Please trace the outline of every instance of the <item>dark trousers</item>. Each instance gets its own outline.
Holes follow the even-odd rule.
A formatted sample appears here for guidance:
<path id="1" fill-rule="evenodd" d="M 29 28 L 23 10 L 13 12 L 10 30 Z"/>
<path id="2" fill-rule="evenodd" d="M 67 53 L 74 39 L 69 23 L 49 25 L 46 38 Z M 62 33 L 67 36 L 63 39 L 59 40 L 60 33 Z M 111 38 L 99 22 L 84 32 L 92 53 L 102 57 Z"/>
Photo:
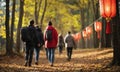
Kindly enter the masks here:
<path id="1" fill-rule="evenodd" d="M 27 45 L 26 44 L 25 53 L 25 58 L 26 62 L 30 63 L 28 64 L 31 65 L 33 56 L 34 47 Z"/>
<path id="2" fill-rule="evenodd" d="M 59 54 L 61 54 L 63 49 L 63 46 L 58 46 L 59 52 Z"/>
<path id="3" fill-rule="evenodd" d="M 73 47 L 67 47 L 67 56 L 69 60 L 71 59 Z"/>

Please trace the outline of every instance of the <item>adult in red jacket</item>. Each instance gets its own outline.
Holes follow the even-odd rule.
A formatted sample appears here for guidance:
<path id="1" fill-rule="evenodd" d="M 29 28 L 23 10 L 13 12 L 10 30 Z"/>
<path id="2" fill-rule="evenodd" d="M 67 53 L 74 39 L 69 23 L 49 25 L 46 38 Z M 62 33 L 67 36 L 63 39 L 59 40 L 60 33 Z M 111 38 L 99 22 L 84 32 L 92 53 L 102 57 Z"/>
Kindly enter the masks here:
<path id="1" fill-rule="evenodd" d="M 55 55 L 54 57 L 55 52 L 55 48 L 57 48 L 58 36 L 58 34 L 56 30 L 52 25 L 52 23 L 53 22 L 49 21 L 48 25 L 45 31 L 44 37 L 45 41 L 45 45 L 47 57 L 49 61 L 51 66 L 53 66 L 54 60 L 54 59 Z M 48 30 L 52 31 L 51 35 L 52 39 L 50 40 L 47 39 L 47 32 Z M 50 37 L 49 35 L 48 37 Z"/>

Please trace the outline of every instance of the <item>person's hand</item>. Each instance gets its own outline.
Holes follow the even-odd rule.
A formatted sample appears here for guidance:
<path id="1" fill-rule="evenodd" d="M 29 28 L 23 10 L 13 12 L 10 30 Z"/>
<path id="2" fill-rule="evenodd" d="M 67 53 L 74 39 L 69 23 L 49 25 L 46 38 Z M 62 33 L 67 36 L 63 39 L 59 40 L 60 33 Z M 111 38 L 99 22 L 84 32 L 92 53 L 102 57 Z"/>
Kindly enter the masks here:
<path id="1" fill-rule="evenodd" d="M 26 44 L 26 42 L 23 42 L 23 44 Z"/>
<path id="2" fill-rule="evenodd" d="M 45 48 L 45 45 L 43 45 L 43 48 Z"/>
<path id="3" fill-rule="evenodd" d="M 40 43 L 38 43 L 38 47 L 40 47 Z"/>

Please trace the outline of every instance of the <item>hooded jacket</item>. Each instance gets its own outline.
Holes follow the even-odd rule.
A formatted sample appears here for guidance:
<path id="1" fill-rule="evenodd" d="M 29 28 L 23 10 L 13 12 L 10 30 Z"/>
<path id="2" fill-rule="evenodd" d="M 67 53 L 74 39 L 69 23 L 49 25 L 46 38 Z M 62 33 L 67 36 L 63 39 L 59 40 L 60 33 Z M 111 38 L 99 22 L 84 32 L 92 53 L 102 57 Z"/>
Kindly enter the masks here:
<path id="1" fill-rule="evenodd" d="M 55 28 L 51 26 L 48 26 L 45 31 L 44 34 L 45 47 L 46 48 L 56 48 L 57 47 L 58 39 L 58 34 Z M 48 30 L 52 30 L 52 40 L 50 41 L 49 42 L 46 38 L 46 31 Z"/>

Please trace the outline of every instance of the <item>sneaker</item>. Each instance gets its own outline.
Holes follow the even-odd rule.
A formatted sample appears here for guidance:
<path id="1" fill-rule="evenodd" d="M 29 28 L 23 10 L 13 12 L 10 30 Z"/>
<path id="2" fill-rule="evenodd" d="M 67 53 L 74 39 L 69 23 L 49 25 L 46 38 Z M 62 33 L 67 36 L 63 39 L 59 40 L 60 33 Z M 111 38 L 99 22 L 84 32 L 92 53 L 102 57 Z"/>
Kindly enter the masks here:
<path id="1" fill-rule="evenodd" d="M 53 63 L 51 63 L 50 66 L 53 67 Z"/>
<path id="2" fill-rule="evenodd" d="M 69 57 L 68 59 L 67 57 L 67 61 L 70 61 Z"/>
<path id="3" fill-rule="evenodd" d="M 29 63 L 25 62 L 24 66 L 28 66 L 26 65 Z"/>
<path id="4" fill-rule="evenodd" d="M 27 65 L 30 67 L 31 67 L 31 64 Z"/>
<path id="5" fill-rule="evenodd" d="M 35 62 L 35 65 L 38 65 L 38 62 Z"/>

